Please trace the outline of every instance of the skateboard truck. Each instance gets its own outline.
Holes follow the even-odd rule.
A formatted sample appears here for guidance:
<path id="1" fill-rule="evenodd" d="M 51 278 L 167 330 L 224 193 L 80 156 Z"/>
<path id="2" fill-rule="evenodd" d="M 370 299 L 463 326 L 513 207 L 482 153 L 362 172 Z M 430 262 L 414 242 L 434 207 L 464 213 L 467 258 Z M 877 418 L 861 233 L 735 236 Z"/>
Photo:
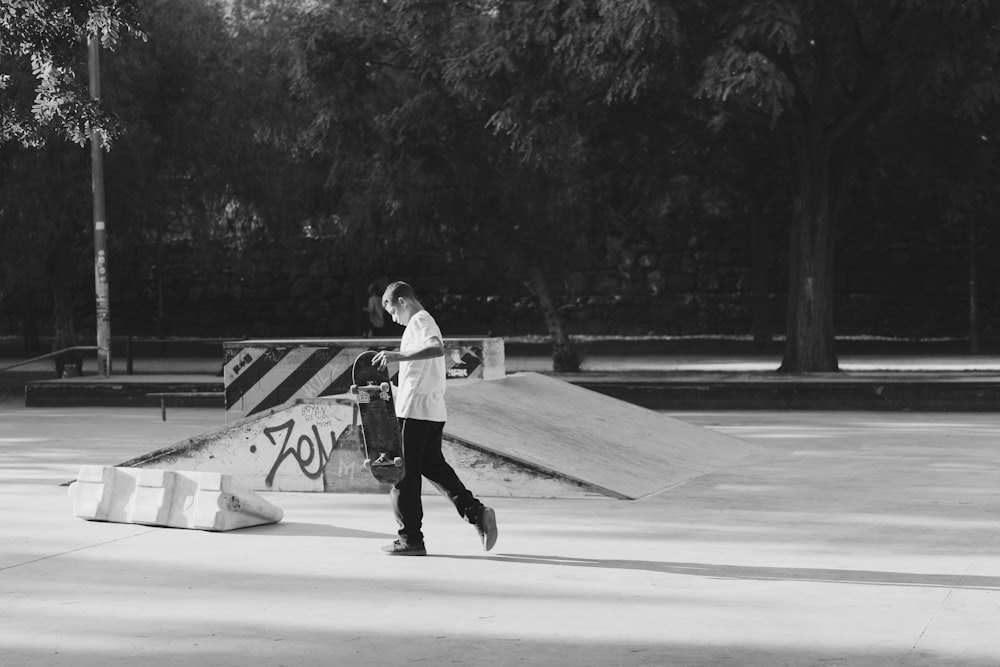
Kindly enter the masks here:
<path id="1" fill-rule="evenodd" d="M 356 394 L 360 390 L 369 391 L 371 392 L 377 390 L 381 393 L 388 393 L 390 388 L 389 382 L 382 382 L 379 384 L 368 384 L 361 386 L 354 384 L 351 385 L 350 392 Z"/>
<path id="2" fill-rule="evenodd" d="M 367 403 L 371 401 L 371 395 L 377 393 L 381 399 L 385 401 L 389 400 L 390 394 L 390 386 L 388 382 L 383 382 L 378 385 L 372 384 L 361 386 L 354 384 L 351 385 L 350 392 L 358 396 L 358 402 Z"/>
<path id="3" fill-rule="evenodd" d="M 397 456 L 390 459 L 385 453 L 381 453 L 377 459 L 365 459 L 364 464 L 364 469 L 369 470 L 373 467 L 378 466 L 386 466 L 403 467 L 403 459 Z"/>

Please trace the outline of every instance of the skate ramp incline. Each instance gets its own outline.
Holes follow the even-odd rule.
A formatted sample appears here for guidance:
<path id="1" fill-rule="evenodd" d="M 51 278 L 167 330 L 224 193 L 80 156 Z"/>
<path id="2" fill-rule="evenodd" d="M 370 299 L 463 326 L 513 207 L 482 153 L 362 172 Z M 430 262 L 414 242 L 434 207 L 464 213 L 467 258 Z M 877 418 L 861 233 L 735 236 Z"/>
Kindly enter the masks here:
<path id="1" fill-rule="evenodd" d="M 356 421 L 354 397 L 332 396 L 309 399 L 297 399 L 282 405 L 227 424 L 219 429 L 119 464 L 123 468 L 156 468 L 165 470 L 225 473 L 247 488 L 256 491 L 355 493 L 386 493 L 392 485 L 377 482 L 363 466 L 365 456 L 360 427 Z M 606 495 L 603 491 L 548 473 L 532 469 L 490 452 L 445 440 L 443 447 L 445 456 L 459 472 L 464 482 L 484 497 L 549 497 L 572 498 Z M 425 494 L 437 494 L 432 484 L 424 484 Z"/>
<path id="2" fill-rule="evenodd" d="M 755 451 L 747 442 L 558 380 L 534 373 L 519 373 L 501 379 L 448 387 L 447 401 L 449 417 L 445 429 L 445 441 L 499 456 L 517 465 L 575 483 L 613 497 L 633 499 L 651 495 L 741 459 Z"/>
<path id="3" fill-rule="evenodd" d="M 472 380 L 449 385 L 447 399 L 449 417 L 444 433 L 443 452 L 467 486 L 478 495 L 493 497 L 552 497 L 571 498 L 601 496 L 630 499 L 648 496 L 741 459 L 753 451 L 748 443 L 540 374 L 524 373 L 493 380 Z M 377 483 L 363 467 L 364 453 L 353 397 L 340 395 L 293 401 L 227 424 L 213 431 L 127 461 L 118 466 L 230 474 L 238 483 L 253 491 L 386 492 L 390 486 Z M 425 484 L 425 493 L 435 493 L 431 484 Z"/>
<path id="4" fill-rule="evenodd" d="M 342 459 L 350 459 L 350 469 L 345 479 L 346 487 L 335 490 L 351 491 L 349 484 L 354 478 L 363 483 L 369 476 L 361 467 L 360 442 L 351 439 L 353 400 L 344 396 L 312 399 L 299 399 L 241 420 L 227 424 L 216 431 L 203 434 L 165 448 L 153 451 L 118 465 L 127 468 L 156 468 L 197 472 L 227 473 L 237 483 L 255 491 L 327 491 L 326 471 L 333 461 L 333 469 L 343 469 Z"/>

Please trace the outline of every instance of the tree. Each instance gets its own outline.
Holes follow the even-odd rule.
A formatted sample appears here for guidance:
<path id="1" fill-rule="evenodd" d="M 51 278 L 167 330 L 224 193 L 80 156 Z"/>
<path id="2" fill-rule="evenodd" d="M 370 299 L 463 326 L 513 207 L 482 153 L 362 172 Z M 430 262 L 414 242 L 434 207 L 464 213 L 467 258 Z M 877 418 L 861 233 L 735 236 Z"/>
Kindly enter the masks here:
<path id="1" fill-rule="evenodd" d="M 790 225 L 787 342 L 781 368 L 785 371 L 830 371 L 838 368 L 834 342 L 833 299 L 834 230 L 858 167 L 860 152 L 882 131 L 904 117 L 935 104 L 941 87 L 965 86 L 966 106 L 976 97 L 981 104 L 993 104 L 1000 96 L 994 57 L 998 3 L 987 0 L 972 1 L 870 3 L 852 0 L 789 2 L 767 0 L 720 3 L 723 38 L 715 40 L 706 59 L 698 94 L 721 103 L 732 122 L 772 127 L 784 151 L 795 189 Z M 950 113 L 958 119 L 969 107 L 951 106 Z"/>
<path id="2" fill-rule="evenodd" d="M 523 273 L 552 335 L 554 367 L 558 370 L 577 370 L 580 364 L 566 330 L 552 283 L 567 258 L 577 253 L 598 227 L 590 171 L 603 155 L 600 146 L 610 106 L 633 97 L 649 75 L 651 65 L 638 54 L 674 41 L 672 14 L 646 3 L 581 0 L 569 3 L 512 1 L 429 3 L 420 2 L 358 3 L 359 13 L 348 17 L 344 9 L 328 10 L 325 20 L 311 21 L 309 35 L 300 41 L 311 46 L 310 72 L 353 73 L 356 89 L 345 90 L 345 78 L 312 76 L 307 88 L 314 97 L 324 91 L 319 107 L 324 141 L 336 137 L 338 164 L 345 164 L 345 125 L 356 136 L 366 136 L 376 147 L 361 174 L 384 181 L 365 217 L 377 221 L 367 227 L 384 231 L 377 219 L 388 216 L 426 238 L 490 248 L 498 271 Z M 344 122 L 364 105 L 366 99 L 373 122 Z M 340 25 L 341 33 L 319 35 L 330 25 Z M 330 94 L 330 85 L 340 85 L 339 94 Z"/>
<path id="3" fill-rule="evenodd" d="M 44 285 L 45 303 L 51 304 L 51 321 L 53 326 L 54 350 L 77 346 L 73 312 L 75 299 L 74 288 L 90 256 L 79 249 L 86 247 L 85 232 L 89 187 L 86 154 L 78 148 L 53 140 L 38 148 L 27 148 L 14 144 L 0 147 L 0 159 L 5 177 L 0 183 L 0 227 L 5 231 L 2 252 L 6 283 L 33 306 L 36 295 L 36 285 Z M 81 355 L 77 353 L 56 359 L 56 374 L 61 374 L 64 363 L 79 363 Z M 25 349 L 32 350 L 32 341 L 25 340 Z M 30 311 L 21 316 L 34 315 Z"/>
<path id="4" fill-rule="evenodd" d="M 111 240 L 119 276 L 150 277 L 155 296 L 155 312 L 136 314 L 140 322 L 155 322 L 158 337 L 170 334 L 170 312 L 161 295 L 169 241 L 182 239 L 201 240 L 226 233 L 250 216 L 235 193 L 253 189 L 236 185 L 244 183 L 243 175 L 254 164 L 253 135 L 247 126 L 254 113 L 246 111 L 253 98 L 239 87 L 244 78 L 234 74 L 238 48 L 226 16 L 225 2 L 199 0 L 151 0 L 142 4 L 139 15 L 148 41 L 128 41 L 103 63 L 103 100 L 124 129 L 105 162 L 109 217 L 115 221 L 115 233 Z"/>
<path id="5" fill-rule="evenodd" d="M 622 155 L 615 150 L 630 132 L 620 121 L 636 114 L 635 99 L 657 73 L 655 68 L 660 59 L 675 56 L 679 35 L 676 15 L 664 5 L 630 1 L 578 0 L 571 2 L 537 2 L 518 0 L 490 2 L 475 31 L 470 31 L 449 59 L 445 73 L 447 85 L 461 95 L 464 103 L 481 115 L 495 139 L 492 152 L 494 209 L 505 217 L 494 225 L 480 225 L 494 247 L 500 247 L 524 270 L 552 337 L 555 370 L 578 371 L 579 361 L 563 321 L 553 283 L 565 278 L 563 267 L 592 243 L 601 242 L 615 219 L 608 186 L 617 181 L 610 168 Z"/>
<path id="6" fill-rule="evenodd" d="M 97 132 L 105 144 L 109 143 L 117 127 L 112 116 L 90 99 L 86 81 L 75 75 L 84 51 L 82 46 L 90 35 L 97 35 L 105 48 L 114 48 L 123 33 L 130 32 L 141 36 L 136 19 L 137 5 L 131 0 L 92 0 L 82 3 L 71 0 L 22 0 L 18 2 L 4 2 L 0 9 L 0 65 L 0 144 L 13 140 L 26 145 L 39 145 L 47 139 L 46 129 L 50 129 L 80 145 L 89 141 L 92 132 Z M 30 78 L 34 83 L 33 92 L 28 82 Z"/>
<path id="7" fill-rule="evenodd" d="M 440 217 L 424 215 L 424 204 L 438 188 L 433 170 L 419 168 L 429 143 L 422 139 L 434 133 L 437 126 L 448 123 L 447 100 L 421 93 L 414 81 L 415 64 L 404 40 L 395 39 L 389 17 L 396 3 L 360 2 L 322 2 L 290 12 L 277 25 L 285 37 L 273 42 L 277 55 L 268 58 L 275 66 L 272 85 L 287 101 L 289 112 L 270 126 L 275 147 L 279 147 L 299 188 L 304 185 L 297 217 L 300 235 L 305 221 L 310 235 L 340 238 L 352 248 L 345 269 L 354 279 L 355 313 L 360 314 L 369 280 L 384 271 L 384 257 L 401 248 L 415 254 L 439 241 Z M 270 21 L 264 29 L 274 32 L 276 24 Z M 435 107 L 446 115 L 435 114 Z"/>
<path id="8" fill-rule="evenodd" d="M 115 47 L 122 33 L 129 32 L 142 36 L 135 19 L 136 7 L 132 0 L 93 0 L 89 2 L 25 0 L 0 4 L 0 158 L 0 188 L 9 192 L 0 205 L 0 225 L 5 241 L 2 246 L 7 259 L 7 281 L 27 305 L 21 315 L 33 317 L 31 269 L 22 261 L 25 256 L 42 258 L 43 277 L 50 279 L 54 313 L 56 348 L 76 345 L 72 319 L 72 300 L 68 286 L 72 280 L 73 210 L 64 207 L 86 184 L 86 172 L 80 172 L 78 156 L 70 155 L 53 141 L 62 137 L 82 146 L 94 136 L 106 147 L 121 129 L 111 114 L 90 98 L 86 78 L 79 76 L 87 38 L 93 36 L 107 48 Z M 44 191 L 44 175 L 51 168 L 62 177 L 81 176 L 80 182 L 63 183 L 62 197 Z M 34 156 L 11 144 L 39 150 Z M 34 342 L 26 340 L 26 349 L 34 349 Z M 38 254 L 17 254 L 38 249 Z M 24 331 L 33 331 L 34 327 L 25 324 Z"/>

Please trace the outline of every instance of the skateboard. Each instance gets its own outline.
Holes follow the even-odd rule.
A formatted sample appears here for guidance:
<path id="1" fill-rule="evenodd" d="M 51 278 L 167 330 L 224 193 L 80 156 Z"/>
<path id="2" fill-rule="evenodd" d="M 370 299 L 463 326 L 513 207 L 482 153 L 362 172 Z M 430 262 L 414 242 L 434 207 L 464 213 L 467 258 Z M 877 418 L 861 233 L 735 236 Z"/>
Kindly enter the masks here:
<path id="1" fill-rule="evenodd" d="M 353 364 L 351 393 L 355 397 L 361 421 L 361 429 L 366 458 L 363 465 L 378 482 L 395 484 L 404 477 L 402 441 L 394 406 L 392 391 L 387 372 L 372 365 L 372 360 L 378 352 L 366 351 L 358 356 Z"/>

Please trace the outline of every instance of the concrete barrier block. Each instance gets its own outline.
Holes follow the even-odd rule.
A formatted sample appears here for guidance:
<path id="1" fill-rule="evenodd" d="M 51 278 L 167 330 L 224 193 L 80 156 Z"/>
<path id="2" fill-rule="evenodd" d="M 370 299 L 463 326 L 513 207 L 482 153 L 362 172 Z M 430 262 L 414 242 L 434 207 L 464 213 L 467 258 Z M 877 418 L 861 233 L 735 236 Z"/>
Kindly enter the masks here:
<path id="1" fill-rule="evenodd" d="M 193 473 L 189 471 L 173 471 L 170 505 L 165 525 L 170 527 L 203 529 L 194 519 L 194 515 L 197 510 L 197 499 L 200 492 L 199 488 L 205 473 Z M 210 477 L 213 473 L 207 473 Z"/>
<path id="2" fill-rule="evenodd" d="M 92 465 L 86 465 L 81 467 L 77 482 L 70 486 L 70 493 L 73 503 L 75 516 L 91 520 L 121 522 L 126 520 L 128 504 L 135 487 L 135 479 L 129 476 L 121 474 L 116 468 Z"/>
<path id="3" fill-rule="evenodd" d="M 171 471 L 149 469 L 136 471 L 132 476 L 135 480 L 134 495 L 127 509 L 127 518 L 126 522 L 131 523 L 162 526 L 167 525 L 171 508 L 175 473 Z"/>
<path id="4" fill-rule="evenodd" d="M 90 466 L 86 465 L 81 467 L 77 480 L 70 488 L 74 514 L 79 517 L 94 520 L 102 519 L 106 514 L 105 500 L 109 497 L 104 494 L 105 487 L 111 482 L 114 475 L 114 469 L 97 466 Z"/>
<path id="5" fill-rule="evenodd" d="M 220 516 L 223 511 L 239 511 L 241 506 L 237 503 L 226 503 L 222 497 L 223 481 L 224 473 L 203 472 L 201 473 L 183 473 L 186 475 L 197 476 L 199 482 L 193 496 L 188 516 L 192 527 L 203 530 L 221 530 L 220 523 Z"/>
<path id="6" fill-rule="evenodd" d="M 281 522 L 283 516 L 283 511 L 251 491 L 242 488 L 226 474 L 212 473 L 184 473 L 200 478 L 194 500 L 194 511 L 191 517 L 192 527 L 204 530 L 225 531 L 267 523 Z"/>
<path id="7" fill-rule="evenodd" d="M 283 511 L 251 491 L 242 487 L 224 473 L 179 471 L 91 466 L 82 466 L 78 478 L 69 488 L 74 514 L 82 519 L 214 531 L 224 531 L 282 521 Z"/>

